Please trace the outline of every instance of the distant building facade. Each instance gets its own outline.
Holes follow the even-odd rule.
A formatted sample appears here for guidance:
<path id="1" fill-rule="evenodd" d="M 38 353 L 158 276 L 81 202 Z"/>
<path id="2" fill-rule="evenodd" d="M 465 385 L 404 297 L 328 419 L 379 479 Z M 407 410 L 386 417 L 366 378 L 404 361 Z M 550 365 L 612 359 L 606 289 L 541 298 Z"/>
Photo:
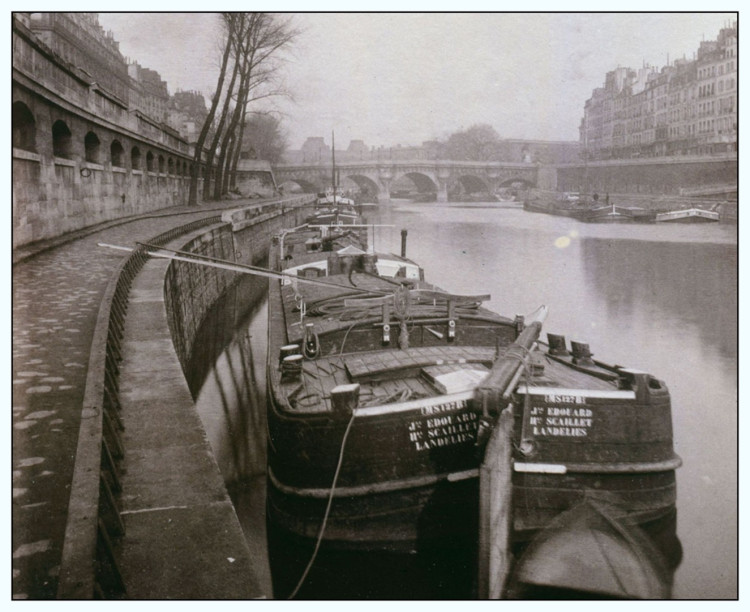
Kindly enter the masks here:
<path id="1" fill-rule="evenodd" d="M 190 143 L 195 141 L 207 113 L 202 95 L 197 92 L 179 92 L 171 97 L 166 83 L 157 71 L 142 66 L 136 61 L 130 61 L 121 54 L 119 46 L 111 31 L 104 31 L 98 20 L 98 13 L 17 13 L 16 18 L 27 27 L 53 52 L 60 58 L 69 63 L 72 69 L 82 72 L 100 89 L 127 107 L 175 130 Z M 186 96 L 192 99 L 188 103 L 184 102 Z"/>
<path id="2" fill-rule="evenodd" d="M 646 67 L 636 70 L 621 67 L 606 74 L 604 87 L 595 89 L 585 104 L 580 129 L 580 142 L 582 153 L 589 160 L 715 154 L 737 151 L 737 22 L 722 29 L 715 40 L 701 42 L 694 60 L 680 59 L 660 69 Z"/>
<path id="3" fill-rule="evenodd" d="M 168 124 L 179 132 L 182 137 L 192 144 L 196 143 L 201 129 L 208 113 L 203 95 L 196 91 L 183 91 L 179 90 L 170 98 L 167 116 Z"/>
<path id="4" fill-rule="evenodd" d="M 119 43 L 115 41 L 111 32 L 104 32 L 98 21 L 98 15 L 94 13 L 29 13 L 25 19 L 26 26 L 60 58 L 87 74 L 104 89 L 126 103 L 130 101 L 131 84 L 126 62 L 119 50 Z"/>
<path id="5" fill-rule="evenodd" d="M 351 140 L 349 146 L 347 150 L 347 154 L 356 157 L 366 158 L 369 153 L 369 151 L 363 140 Z"/>
<path id="6" fill-rule="evenodd" d="M 331 156 L 331 147 L 326 144 L 323 137 L 308 137 L 299 152 L 302 158 L 301 160 L 303 163 L 308 162 L 323 162 L 328 160 Z"/>
<path id="7" fill-rule="evenodd" d="M 128 72 L 132 79 L 131 88 L 131 106 L 143 112 L 151 118 L 163 123 L 167 123 L 170 98 L 166 81 L 162 80 L 158 72 L 141 66 L 138 62 L 131 62 L 128 66 Z"/>

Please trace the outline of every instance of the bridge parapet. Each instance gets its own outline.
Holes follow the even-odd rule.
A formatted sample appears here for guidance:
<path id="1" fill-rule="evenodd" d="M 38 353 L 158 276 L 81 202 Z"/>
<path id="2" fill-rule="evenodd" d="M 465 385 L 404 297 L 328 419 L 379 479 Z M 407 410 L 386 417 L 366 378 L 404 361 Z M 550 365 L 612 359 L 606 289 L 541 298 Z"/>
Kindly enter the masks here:
<path id="1" fill-rule="evenodd" d="M 416 158 L 409 160 L 395 160 L 391 159 L 350 161 L 341 162 L 336 164 L 337 169 L 358 168 L 367 168 L 388 166 L 395 167 L 439 167 L 487 169 L 494 168 L 515 168 L 533 170 L 538 166 L 533 163 L 514 162 L 468 161 L 446 160 L 441 159 L 429 160 Z M 328 162 L 323 163 L 317 162 L 304 162 L 292 164 L 274 164 L 274 171 L 287 171 L 299 169 L 331 170 L 332 164 Z"/>

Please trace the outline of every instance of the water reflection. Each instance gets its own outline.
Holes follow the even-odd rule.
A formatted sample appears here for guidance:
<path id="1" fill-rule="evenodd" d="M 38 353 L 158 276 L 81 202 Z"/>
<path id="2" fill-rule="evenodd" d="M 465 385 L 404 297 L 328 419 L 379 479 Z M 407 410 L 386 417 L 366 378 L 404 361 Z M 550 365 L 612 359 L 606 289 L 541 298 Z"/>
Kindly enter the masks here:
<path id="1" fill-rule="evenodd" d="M 234 322 L 233 336 L 213 361 L 213 367 L 206 372 L 196 403 L 215 456 L 226 482 L 231 483 L 241 481 L 265 473 L 265 384 L 266 300 L 267 282 L 247 275 L 224 298 L 203 324 L 196 345 L 200 350 L 195 353 L 193 362 L 214 354 L 227 326 Z M 195 365 L 194 370 L 198 374 L 201 370 Z M 232 318 L 232 312 L 241 316 Z"/>
<path id="2" fill-rule="evenodd" d="M 676 574 L 673 597 L 703 599 L 737 597 L 737 227 L 720 225 L 595 225 L 508 208 L 408 204 L 384 210 L 379 222 L 393 224 L 394 228 L 380 230 L 379 242 L 397 250 L 400 227 L 409 228 L 409 255 L 426 265 L 426 277 L 452 290 L 469 293 L 488 292 L 493 296 L 491 307 L 503 314 L 527 313 L 543 303 L 551 307 L 545 330 L 568 335 L 569 339 L 589 342 L 597 358 L 647 371 L 666 381 L 672 395 L 675 447 L 685 463 L 678 473 L 678 535 L 684 547 L 684 559 Z"/>
<path id="3" fill-rule="evenodd" d="M 581 261 L 586 277 L 587 286 L 601 294 L 609 320 L 631 320 L 639 311 L 678 330 L 690 327 L 699 338 L 702 344 L 713 347 L 726 358 L 735 359 L 737 355 L 736 337 L 737 327 L 737 251 L 735 246 L 721 244 L 637 243 L 621 240 L 586 239 L 581 242 Z"/>
<path id="4" fill-rule="evenodd" d="M 264 597 L 273 598 L 273 593 L 266 541 L 265 516 L 265 449 L 266 441 L 265 378 L 267 281 L 246 275 L 221 299 L 206 319 L 200 330 L 190 370 L 194 376 L 193 384 L 201 380 L 196 406 L 221 472 L 224 478 L 253 559 L 255 572 Z M 231 325 L 231 334 L 226 333 Z"/>

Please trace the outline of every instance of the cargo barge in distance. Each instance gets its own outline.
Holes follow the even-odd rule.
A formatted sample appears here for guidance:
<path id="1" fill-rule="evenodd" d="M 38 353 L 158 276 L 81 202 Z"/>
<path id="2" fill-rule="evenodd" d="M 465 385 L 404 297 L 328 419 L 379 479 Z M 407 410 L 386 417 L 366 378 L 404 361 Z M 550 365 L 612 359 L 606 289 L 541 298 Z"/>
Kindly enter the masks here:
<path id="1" fill-rule="evenodd" d="M 581 520 L 595 531 L 601 521 L 631 544 L 619 546 L 615 564 L 641 564 L 644 548 L 633 549 L 632 542 L 646 540 L 647 556 L 658 561 L 659 587 L 644 596 L 668 597 L 672 573 L 682 555 L 675 531 L 675 469 L 681 464 L 673 449 L 670 396 L 665 384 L 646 373 L 594 360 L 586 343 L 568 345 L 562 336 L 550 335 L 546 343 L 538 336 L 544 309 L 526 319 L 501 316 L 482 306 L 489 295 L 454 295 L 425 281 L 422 267 L 406 257 L 403 231 L 401 255 L 376 253 L 368 246 L 368 226 L 356 223 L 329 225 L 313 217 L 303 226 L 280 232 L 271 245 L 269 265 L 283 276 L 269 286 L 268 399 L 268 479 L 267 516 L 271 560 L 277 598 L 295 595 L 318 551 L 421 552 L 442 549 L 458 551 L 477 546 L 478 474 L 487 434 L 501 410 L 509 407 L 513 415 L 511 552 L 519 571 L 509 595 L 525 596 L 527 585 L 584 590 L 618 596 L 600 585 L 587 585 L 585 578 L 548 578 L 537 551 L 543 542 L 553 542 L 549 528 L 570 532 L 559 520 L 572 516 L 570 529 L 580 529 Z M 504 404 L 489 410 L 474 397 L 477 387 L 510 359 L 518 359 L 517 374 L 500 394 Z M 571 542 L 559 546 L 561 554 L 571 554 Z M 547 545 L 541 557 L 550 559 Z"/>
<path id="2" fill-rule="evenodd" d="M 593 200 L 575 194 L 572 198 L 569 194 L 565 194 L 556 200 L 524 200 L 523 207 L 525 211 L 572 218 L 582 222 L 591 223 L 642 223 L 646 224 L 653 223 L 657 220 L 657 212 L 648 209 L 631 206 L 621 206 L 608 203 L 609 196 L 606 204 L 602 205 L 598 202 L 598 196 L 594 195 Z"/>

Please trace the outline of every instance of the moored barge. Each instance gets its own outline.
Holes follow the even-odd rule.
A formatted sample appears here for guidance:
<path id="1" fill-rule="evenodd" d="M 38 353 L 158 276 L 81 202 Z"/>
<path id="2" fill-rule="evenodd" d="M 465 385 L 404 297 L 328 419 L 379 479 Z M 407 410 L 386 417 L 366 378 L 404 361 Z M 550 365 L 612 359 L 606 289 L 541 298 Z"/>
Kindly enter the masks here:
<path id="1" fill-rule="evenodd" d="M 423 269 L 404 255 L 375 253 L 368 246 L 368 229 L 357 224 L 327 226 L 314 220 L 304 226 L 283 232 L 274 239 L 268 262 L 283 277 L 269 286 L 268 401 L 268 485 L 267 508 L 272 564 L 287 578 L 278 596 L 288 596 L 298 576 L 304 580 L 306 562 L 321 551 L 417 552 L 477 546 L 478 474 L 486 433 L 502 409 L 511 406 L 514 420 L 512 468 L 512 549 L 517 559 L 532 567 L 526 552 L 557 517 L 594 497 L 624 529 L 643 529 L 672 569 L 679 563 L 679 545 L 675 533 L 675 470 L 680 462 L 673 450 L 669 391 L 661 381 L 646 373 L 593 360 L 587 344 L 572 343 L 570 352 L 563 337 L 551 335 L 547 344 L 540 339 L 537 316 L 506 318 L 483 307 L 489 295 L 454 295 L 425 281 Z M 476 398 L 476 391 L 512 360 L 516 373 L 498 394 L 503 401 L 490 410 Z M 274 559 L 274 544 L 287 551 L 295 545 L 304 553 Z"/>
<path id="2" fill-rule="evenodd" d="M 717 222 L 721 219 L 718 212 L 694 207 L 658 213 L 656 216 L 656 221 L 662 223 L 696 223 Z"/>

